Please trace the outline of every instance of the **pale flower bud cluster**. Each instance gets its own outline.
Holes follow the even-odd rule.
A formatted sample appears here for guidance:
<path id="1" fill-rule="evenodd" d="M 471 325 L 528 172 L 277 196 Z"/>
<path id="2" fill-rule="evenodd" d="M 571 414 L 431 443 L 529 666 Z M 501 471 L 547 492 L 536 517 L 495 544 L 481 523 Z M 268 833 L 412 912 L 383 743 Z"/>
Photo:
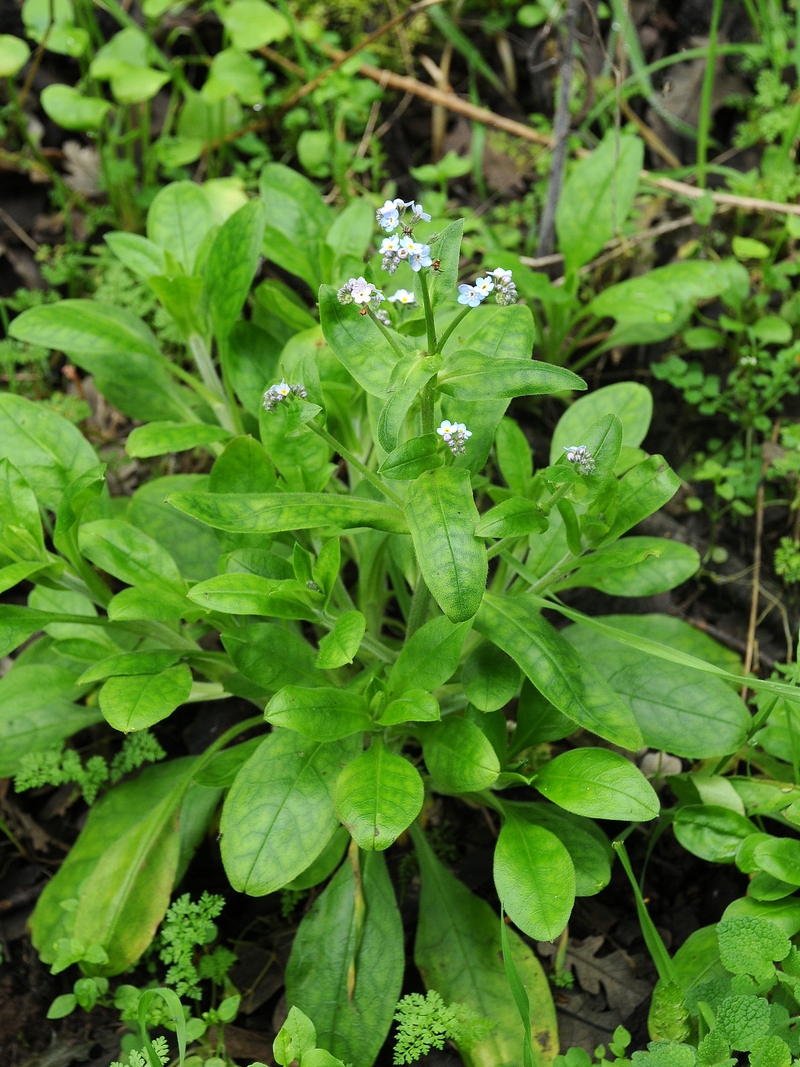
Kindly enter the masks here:
<path id="1" fill-rule="evenodd" d="M 308 396 L 306 390 L 301 384 L 295 384 L 289 385 L 285 381 L 281 381 L 280 383 L 270 386 L 264 394 L 262 402 L 266 411 L 271 412 L 275 410 L 279 404 L 291 396 L 295 396 L 304 399 Z"/>
<path id="2" fill-rule="evenodd" d="M 518 293 L 512 278 L 512 270 L 499 267 L 489 273 L 489 276 L 494 279 L 495 295 L 495 299 L 498 305 L 504 306 L 514 303 L 518 297 Z"/>
<path id="3" fill-rule="evenodd" d="M 595 461 L 591 453 L 583 444 L 579 446 L 565 446 L 566 457 L 569 462 L 575 465 L 581 475 L 586 475 L 591 474 L 595 468 Z"/>
<path id="4" fill-rule="evenodd" d="M 338 291 L 338 299 L 341 304 L 347 304 L 354 303 L 363 307 L 363 314 L 369 305 L 376 309 L 384 298 L 384 294 L 372 283 L 366 281 L 365 277 L 350 278 Z"/>
<path id="5" fill-rule="evenodd" d="M 455 456 L 464 455 L 466 451 L 466 442 L 472 435 L 472 431 L 468 430 L 463 423 L 454 423 L 444 419 L 436 431 L 439 434 Z"/>

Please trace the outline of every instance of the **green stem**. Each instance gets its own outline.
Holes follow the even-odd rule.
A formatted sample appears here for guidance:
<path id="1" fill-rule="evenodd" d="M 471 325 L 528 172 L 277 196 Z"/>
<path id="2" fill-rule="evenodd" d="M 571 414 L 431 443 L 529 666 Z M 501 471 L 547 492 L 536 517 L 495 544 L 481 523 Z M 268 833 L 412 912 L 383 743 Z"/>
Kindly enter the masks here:
<path id="1" fill-rule="evenodd" d="M 324 440 L 343 458 L 360 472 L 364 478 L 373 485 L 394 504 L 400 508 L 404 508 L 404 501 L 396 494 L 383 484 L 382 480 L 360 460 L 345 446 L 335 438 L 326 430 L 312 420 L 308 425 L 314 432 Z"/>
<path id="2" fill-rule="evenodd" d="M 420 272 L 420 279 L 426 325 L 428 353 L 432 355 L 436 353 L 437 349 L 435 325 L 432 306 L 427 281 L 427 275 Z"/>
<path id="3" fill-rule="evenodd" d="M 422 434 L 429 434 L 434 433 L 435 427 L 435 387 L 434 383 L 435 379 L 430 379 L 425 385 L 420 395 L 420 406 L 422 429 Z"/>
<path id="4" fill-rule="evenodd" d="M 468 305 L 462 309 L 460 313 L 456 315 L 445 331 L 438 343 L 437 352 L 442 352 L 447 342 L 454 331 L 457 327 L 469 313 L 473 309 Z"/>
<path id="5" fill-rule="evenodd" d="M 199 334 L 192 334 L 189 338 L 187 343 L 202 379 L 206 387 L 215 398 L 211 404 L 221 426 L 230 432 L 236 433 L 235 423 L 225 391 L 215 369 L 207 343 Z"/>
<path id="6" fill-rule="evenodd" d="M 722 0 L 714 0 L 711 23 L 709 33 L 708 53 L 702 87 L 697 143 L 697 183 L 699 188 L 705 188 L 707 175 L 707 154 L 711 121 L 711 107 L 715 73 L 718 30 L 722 6 Z"/>
<path id="7" fill-rule="evenodd" d="M 367 311 L 371 319 L 380 329 L 399 358 L 404 358 L 405 354 L 400 348 L 384 323 L 380 321 L 371 307 L 367 305 Z"/>

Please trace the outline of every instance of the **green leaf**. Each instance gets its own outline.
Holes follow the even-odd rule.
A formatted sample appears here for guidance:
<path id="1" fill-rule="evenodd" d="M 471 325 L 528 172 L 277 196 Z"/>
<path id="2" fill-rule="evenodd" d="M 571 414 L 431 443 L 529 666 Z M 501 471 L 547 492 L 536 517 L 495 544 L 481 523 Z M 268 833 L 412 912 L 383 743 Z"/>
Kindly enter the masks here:
<path id="1" fill-rule="evenodd" d="M 209 491 L 215 493 L 248 493 L 255 492 L 264 493 L 273 491 L 276 484 L 276 477 L 263 446 L 251 437 L 241 436 L 229 441 L 221 455 L 216 459 L 209 478 Z"/>
<path id="2" fill-rule="evenodd" d="M 337 779 L 334 791 L 334 802 L 336 814 L 361 849 L 368 852 L 386 850 L 416 818 L 422 807 L 425 790 L 419 773 L 408 760 L 387 750 L 379 735 L 375 735 L 371 747 L 346 766 Z"/>
<path id="3" fill-rule="evenodd" d="M 38 43 L 44 44 L 48 51 L 77 58 L 83 54 L 90 43 L 88 31 L 74 24 L 74 10 L 71 0 L 57 0 L 51 5 L 48 0 L 25 0 L 22 7 L 22 16 L 27 35 Z"/>
<path id="4" fill-rule="evenodd" d="M 438 372 L 442 364 L 441 356 L 428 356 L 421 353 L 416 353 L 403 357 L 394 364 L 387 389 L 387 399 L 379 418 L 377 431 L 379 443 L 386 452 L 391 453 L 395 448 L 406 416 L 418 394 L 429 380 Z"/>
<path id="5" fill-rule="evenodd" d="M 757 827 L 745 817 L 731 809 L 713 805 L 689 805 L 679 808 L 674 821 L 674 831 L 679 843 L 691 853 L 713 862 L 732 862 L 740 845 L 744 839 L 757 831 Z"/>
<path id="6" fill-rule="evenodd" d="M 414 957 L 426 987 L 435 989 L 447 1003 L 464 1003 L 479 1015 L 492 1020 L 496 1025 L 489 1035 L 468 1048 L 462 1046 L 459 1051 L 467 1067 L 520 1067 L 520 1051 L 525 1033 L 503 968 L 498 917 L 486 901 L 475 896 L 443 866 L 435 856 L 420 829 L 414 824 L 411 831 L 420 865 L 422 886 Z M 534 1052 L 538 1066 L 550 1063 L 558 1048 L 558 1041 L 555 1011 L 546 976 L 532 951 L 512 930 L 508 932 L 514 961 L 529 998 Z"/>
<path id="7" fill-rule="evenodd" d="M 217 442 L 230 440 L 231 434 L 218 426 L 201 423 L 154 422 L 148 425 L 135 428 L 128 436 L 125 447 L 126 452 L 133 457 L 147 457 L 163 455 L 172 452 L 180 452 Z"/>
<path id="8" fill-rule="evenodd" d="M 545 531 L 548 527 L 548 520 L 534 501 L 521 497 L 511 497 L 482 515 L 476 527 L 476 534 L 483 538 L 525 537 L 531 534 Z"/>
<path id="9" fill-rule="evenodd" d="M 565 258 L 565 273 L 571 273 L 592 259 L 623 226 L 632 208 L 643 160 L 643 143 L 638 137 L 627 135 L 618 136 L 612 129 L 589 157 L 577 163 L 564 184 L 556 213 L 556 227 L 560 249 Z"/>
<path id="10" fill-rule="evenodd" d="M 506 483 L 516 496 L 525 496 L 533 474 L 533 455 L 525 434 L 513 419 L 504 416 L 499 423 L 495 437 L 495 448 L 498 466 Z"/>
<path id="11" fill-rule="evenodd" d="M 582 557 L 575 573 L 558 585 L 559 589 L 587 586 L 615 596 L 648 596 L 657 595 L 681 585 L 696 573 L 700 565 L 700 557 L 696 550 L 679 542 L 663 538 L 649 537 L 627 537 L 600 550 Z"/>
<path id="12" fill-rule="evenodd" d="M 575 871 L 568 851 L 558 838 L 545 827 L 509 816 L 505 820 L 496 845 L 494 857 L 494 881 L 502 906 L 516 925 L 530 937 L 540 940 L 552 941 L 558 937 L 568 922 L 575 899 Z"/>
<path id="13" fill-rule="evenodd" d="M 445 616 L 439 616 L 426 623 L 409 638 L 402 648 L 389 677 L 389 694 L 399 694 L 411 689 L 421 689 L 431 692 L 449 680 L 458 668 L 464 643 L 472 625 L 471 621 L 455 625 Z"/>
<path id="14" fill-rule="evenodd" d="M 298 684 L 323 684 L 325 678 L 315 670 L 315 651 L 302 637 L 278 625 L 265 623 L 257 623 L 228 630 L 222 636 L 222 643 L 239 671 L 246 677 L 267 691 L 275 692 L 287 685 Z"/>
<path id="15" fill-rule="evenodd" d="M 760 868 L 775 878 L 796 886 L 800 886 L 800 842 L 790 838 L 772 838 L 758 843 L 754 852 L 754 859 Z"/>
<path id="16" fill-rule="evenodd" d="M 428 434 L 412 438 L 391 451 L 379 468 L 378 473 L 387 478 L 394 479 L 413 480 L 423 472 L 443 466 L 443 458 L 439 450 L 439 440 L 435 434 Z"/>
<path id="17" fill-rule="evenodd" d="M 109 618 L 114 621 L 150 620 L 155 621 L 166 621 L 183 618 L 192 613 L 196 617 L 205 613 L 196 610 L 187 598 L 171 589 L 143 583 L 134 588 L 126 588 L 112 598 L 107 608 Z"/>
<path id="18" fill-rule="evenodd" d="M 576 723 L 554 707 L 525 676 L 517 707 L 516 728 L 513 737 L 512 748 L 513 754 L 519 754 L 527 748 L 545 742 L 560 740 L 575 732 Z"/>
<path id="19" fill-rule="evenodd" d="M 491 786 L 499 774 L 500 764 L 493 747 L 481 730 L 463 718 L 450 716 L 444 720 L 418 728 L 422 741 L 425 762 L 433 780 L 433 786 L 438 792 L 455 795 L 468 792 L 478 792 Z"/>
<path id="20" fill-rule="evenodd" d="M 30 48 L 21 38 L 3 33 L 0 37 L 0 77 L 12 77 L 24 66 L 30 55 Z"/>
<path id="21" fill-rule="evenodd" d="M 680 665 L 668 663 L 599 635 L 584 627 L 571 626 L 563 634 L 585 662 L 591 664 L 630 708 L 642 733 L 644 744 L 654 749 L 689 758 L 707 758 L 737 751 L 745 740 L 751 719 L 746 706 L 737 694 L 722 680 L 704 675 Z"/>
<path id="22" fill-rule="evenodd" d="M 100 945 L 109 956 L 107 964 L 91 968 L 97 973 L 118 974 L 135 962 L 150 943 L 169 903 L 178 861 L 179 844 L 178 813 L 197 760 L 183 758 L 146 769 L 141 775 L 112 789 L 90 809 L 86 825 L 56 874 L 47 884 L 38 901 L 31 920 L 32 938 L 44 962 L 52 963 L 56 956 L 56 943 L 63 938 L 75 938 L 85 946 Z M 71 902 L 72 907 L 62 907 L 62 902 Z"/>
<path id="23" fill-rule="evenodd" d="M 455 292 L 460 260 L 460 253 L 464 223 L 464 219 L 458 219 L 447 226 L 430 244 L 432 260 L 440 260 L 439 270 L 435 271 L 417 272 L 414 279 L 414 288 L 417 304 L 423 307 L 423 300 L 421 288 L 423 284 L 429 285 L 431 304 L 434 310 L 452 298 Z M 432 285 L 428 279 L 432 279 Z"/>
<path id="24" fill-rule="evenodd" d="M 159 356 L 157 341 L 148 326 L 139 318 L 126 309 L 86 299 L 60 301 L 29 309 L 14 319 L 10 332 L 17 339 L 33 344 L 70 353 L 77 352 L 87 355 L 116 355 L 125 356 L 136 353 L 146 356 Z"/>
<path id="25" fill-rule="evenodd" d="M 73 994 L 62 994 L 54 999 L 48 1010 L 46 1017 L 48 1019 L 58 1019 L 63 1018 L 72 1013 L 77 1005 L 77 997 Z"/>
<path id="26" fill-rule="evenodd" d="M 268 533 L 335 526 L 343 528 L 369 527 L 394 533 L 406 533 L 407 527 L 402 512 L 392 505 L 359 497 L 344 497 L 318 493 L 230 494 L 179 493 L 169 496 L 169 503 L 181 511 L 212 527 L 236 533 Z"/>
<path id="27" fill-rule="evenodd" d="M 318 190 L 310 181 L 297 171 L 278 163 L 267 163 L 262 170 L 260 180 L 260 194 L 267 208 L 267 226 L 264 243 L 264 255 L 289 272 L 303 278 L 314 293 L 322 281 L 320 269 L 321 247 L 331 223 L 331 211 L 322 200 Z"/>
<path id="28" fill-rule="evenodd" d="M 332 742 L 369 729 L 371 724 L 364 696 L 346 690 L 320 687 L 309 689 L 287 686 L 274 695 L 265 711 L 265 718 L 275 726 L 288 728 L 314 741 Z"/>
<path id="29" fill-rule="evenodd" d="M 110 677 L 100 690 L 99 703 L 104 716 L 113 728 L 126 732 L 144 729 L 164 719 L 188 699 L 192 686 L 191 670 L 184 664 L 179 664 L 155 674 L 148 674 Z"/>
<path id="30" fill-rule="evenodd" d="M 352 662 L 360 647 L 366 628 L 366 619 L 360 611 L 352 610 L 338 617 L 331 632 L 325 635 L 320 641 L 320 648 L 316 660 L 316 666 L 321 669 L 334 669 Z"/>
<path id="31" fill-rule="evenodd" d="M 339 826 L 334 832 L 327 845 L 304 871 L 289 883 L 286 888 L 300 891 L 315 887 L 328 878 L 334 872 L 341 862 L 350 840 L 350 835 L 344 827 Z"/>
<path id="32" fill-rule="evenodd" d="M 520 359 L 501 356 L 489 361 L 482 352 L 467 349 L 449 355 L 439 380 L 439 385 L 443 392 L 463 401 L 476 401 L 497 398 L 510 398 L 527 395 L 537 395 L 586 389 L 586 383 L 574 373 L 564 368 L 526 358 Z"/>
<path id="33" fill-rule="evenodd" d="M 177 563 L 183 576 L 191 580 L 201 581 L 217 573 L 217 562 L 220 551 L 217 535 L 212 529 L 175 509 L 167 500 L 171 493 L 177 491 L 202 491 L 208 486 L 208 475 L 174 475 L 163 478 L 152 479 L 139 487 L 134 494 L 126 514 L 127 520 L 160 543 Z"/>
<path id="34" fill-rule="evenodd" d="M 233 93 L 243 104 L 254 105 L 263 102 L 264 97 L 262 85 L 261 71 L 256 63 L 250 56 L 236 48 L 226 48 L 214 55 L 209 73 L 201 91 L 202 98 L 211 104 L 219 103 Z"/>
<path id="35" fill-rule="evenodd" d="M 364 855 L 357 889 L 352 863 L 345 863 L 299 925 L 286 972 L 286 1002 L 295 1005 L 315 1021 L 318 1045 L 343 1061 L 366 1066 L 373 1063 L 386 1038 L 401 989 L 405 962 L 401 921 L 384 857 L 374 852 Z"/>
<path id="36" fill-rule="evenodd" d="M 46 559 L 41 519 L 35 494 L 26 480 L 14 464 L 6 457 L 0 460 L 0 542 L 14 548 L 15 554 L 40 563 Z"/>
<path id="37" fill-rule="evenodd" d="M 463 666 L 461 678 L 463 688 L 469 701 L 482 712 L 491 712 L 504 707 L 517 694 L 520 683 L 520 670 L 515 662 L 491 642 L 484 641 L 468 656 Z"/>
<path id="38" fill-rule="evenodd" d="M 446 615 L 454 622 L 461 622 L 473 617 L 480 606 L 486 583 L 488 564 L 485 547 L 475 535 L 478 516 L 467 471 L 451 467 L 425 472 L 409 487 L 405 511 L 422 574 L 430 591 Z"/>
<path id="39" fill-rule="evenodd" d="M 566 752 L 546 764 L 537 773 L 534 780 L 535 788 L 554 803 L 575 814 L 598 818 L 644 822 L 657 817 L 660 804 L 653 788 L 634 764 L 615 752 L 598 748 L 584 748 Z"/>
<path id="40" fill-rule="evenodd" d="M 572 814 L 554 805 L 540 802 L 511 802 L 503 801 L 504 811 L 512 814 L 516 820 L 525 820 L 550 831 L 562 842 L 571 858 L 575 873 L 575 896 L 591 896 L 601 891 L 610 882 L 613 853 L 607 837 L 593 820 Z"/>
<path id="41" fill-rule="evenodd" d="M 278 580 L 264 578 L 258 575 L 234 572 L 217 576 L 194 586 L 187 595 L 191 601 L 209 610 L 232 614 L 257 615 L 313 621 L 316 616 L 311 602 L 315 594 L 310 594 L 306 584 L 293 580 Z M 316 593 L 316 598 L 321 608 L 321 597 Z"/>
<path id="42" fill-rule="evenodd" d="M 421 722 L 438 721 L 441 717 L 439 705 L 435 698 L 425 690 L 419 689 L 412 689 L 404 692 L 402 696 L 389 702 L 378 720 L 379 725 L 386 726 L 410 722 Z"/>
<path id="43" fill-rule="evenodd" d="M 63 84 L 49 84 L 40 93 L 40 103 L 47 116 L 54 122 L 65 129 L 79 131 L 92 131 L 100 129 L 107 114 L 113 105 L 102 97 L 86 96 L 71 86 Z"/>
<path id="44" fill-rule="evenodd" d="M 166 550 L 153 539 L 130 523 L 120 519 L 101 519 L 81 525 L 79 533 L 79 545 L 82 553 L 100 568 L 131 585 L 146 584 L 157 585 L 163 583 L 176 592 L 183 592 L 185 585 L 175 562 Z"/>
<path id="45" fill-rule="evenodd" d="M 0 679 L 0 776 L 9 777 L 17 773 L 22 755 L 59 746 L 66 738 L 102 720 L 98 707 L 71 703 L 80 694 L 75 685 L 75 674 L 50 664 L 26 664 L 19 663 Z M 32 627 L 40 629 L 41 623 Z"/>
<path id="46" fill-rule="evenodd" d="M 555 463 L 563 454 L 564 448 L 583 443 L 582 436 L 586 428 L 603 416 L 614 415 L 621 421 L 623 429 L 622 445 L 627 448 L 640 446 L 648 430 L 652 416 L 653 405 L 652 394 L 646 386 L 635 382 L 621 382 L 604 387 L 578 399 L 569 406 L 558 422 L 552 438 L 550 452 L 550 464 Z"/>
<path id="47" fill-rule="evenodd" d="M 42 507 L 55 511 L 65 489 L 75 478 L 97 465 L 97 455 L 75 425 L 41 405 L 36 404 L 16 394 L 2 393 L 0 397 L 0 459 L 10 460 L 34 492 Z"/>
<path id="48" fill-rule="evenodd" d="M 337 258 L 342 259 L 347 257 L 362 259 L 366 256 L 375 228 L 375 219 L 374 208 L 367 198 L 358 198 L 351 201 L 343 211 L 335 218 L 326 235 L 325 242 L 333 251 Z"/>
<path id="49" fill-rule="evenodd" d="M 262 201 L 254 198 L 229 217 L 220 228 L 211 247 L 205 267 L 205 301 L 210 314 L 213 331 L 219 343 L 224 341 L 239 318 L 257 269 L 263 241 L 266 211 Z"/>
<path id="50" fill-rule="evenodd" d="M 165 259 L 164 250 L 140 234 L 117 231 L 113 231 L 104 235 L 104 240 L 116 257 L 133 273 L 142 280 L 147 281 L 150 277 L 165 274 Z"/>
<path id="51" fill-rule="evenodd" d="M 149 240 L 171 254 L 189 275 L 193 273 L 197 252 L 214 222 L 212 210 L 209 201 L 200 186 L 190 181 L 178 181 L 165 186 L 154 198 L 148 211 L 147 222 L 147 236 Z"/>
<path id="52" fill-rule="evenodd" d="M 326 846 L 337 824 L 333 802 L 333 786 L 338 773 L 361 748 L 360 738 L 354 737 L 328 744 L 311 742 L 290 730 L 279 730 L 267 737 L 241 769 L 225 801 L 220 827 L 222 838 L 222 860 L 231 883 L 236 890 L 252 896 L 262 896 L 275 891 L 297 877 Z"/>
<path id="53" fill-rule="evenodd" d="M 319 291 L 320 321 L 325 339 L 337 358 L 363 389 L 372 395 L 385 399 L 393 371 L 399 357 L 397 352 L 379 326 L 367 315 L 362 316 L 355 304 L 344 305 L 339 302 L 336 290 L 324 284 Z M 405 354 L 411 354 L 412 349 L 408 340 L 399 334 L 393 334 L 399 349 Z"/>
<path id="54" fill-rule="evenodd" d="M 150 651 L 139 651 L 114 655 L 100 660 L 85 670 L 78 680 L 78 684 L 85 685 L 112 677 L 130 675 L 150 675 L 157 674 L 178 662 L 183 654 L 179 651 L 164 649 Z"/>
<path id="55" fill-rule="evenodd" d="M 673 497 L 680 485 L 680 480 L 660 455 L 653 455 L 635 466 L 624 475 L 619 484 L 619 493 L 616 515 L 609 532 L 601 544 L 611 543 L 645 518 L 657 511 Z"/>
<path id="56" fill-rule="evenodd" d="M 642 746 L 641 733 L 632 712 L 601 676 L 575 653 L 565 638 L 542 617 L 527 597 L 501 597 L 487 593 L 476 619 L 476 629 L 515 660 L 540 692 L 562 713 L 585 728 L 624 748 L 636 751 Z"/>
<path id="57" fill-rule="evenodd" d="M 223 16 L 223 24 L 231 36 L 234 46 L 245 51 L 252 51 L 270 43 L 283 40 L 291 31 L 285 16 L 263 0 L 236 0 L 225 9 Z"/>
<path id="58" fill-rule="evenodd" d="M 795 896 L 789 897 L 783 900 L 772 902 L 762 902 L 747 896 L 734 901 L 726 909 L 722 916 L 723 920 L 748 916 L 754 916 L 767 919 L 779 926 L 788 937 L 792 937 L 800 931 L 800 900 Z"/>

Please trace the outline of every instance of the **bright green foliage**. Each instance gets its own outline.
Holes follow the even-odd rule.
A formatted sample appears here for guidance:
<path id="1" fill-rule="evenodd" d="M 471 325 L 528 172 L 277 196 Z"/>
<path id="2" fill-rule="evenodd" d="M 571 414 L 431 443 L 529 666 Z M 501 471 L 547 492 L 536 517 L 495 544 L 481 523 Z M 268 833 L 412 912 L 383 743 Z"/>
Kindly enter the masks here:
<path id="1" fill-rule="evenodd" d="M 229 953 L 210 964 L 204 961 L 214 960 L 214 956 L 202 956 L 197 967 L 194 961 L 197 946 L 204 946 L 214 941 L 217 935 L 217 929 L 213 921 L 221 912 L 224 906 L 224 898 L 204 892 L 199 901 L 192 902 L 188 893 L 174 901 L 167 912 L 159 933 L 159 957 L 163 963 L 169 965 L 165 981 L 174 987 L 179 996 L 186 996 L 198 1000 L 202 994 L 199 985 L 200 978 L 211 978 L 219 983 L 227 970 L 236 959 Z"/>
<path id="2" fill-rule="evenodd" d="M 451 1040 L 464 1049 L 487 1035 L 494 1026 L 491 1020 L 482 1018 L 465 1005 L 456 1003 L 446 1006 L 440 995 L 434 990 L 429 990 L 425 996 L 419 993 L 409 994 L 399 1001 L 394 1018 L 398 1025 L 395 1037 L 394 1064 L 401 1065 L 415 1062 L 432 1049 L 443 1049 L 446 1040 Z"/>
<path id="3" fill-rule="evenodd" d="M 133 1050 L 127 1054 L 127 1065 L 116 1060 L 110 1067 L 163 1067 L 169 1062 L 170 1055 L 166 1037 L 161 1036 L 153 1039 L 151 1044 L 157 1058 L 157 1062 L 153 1063 L 151 1055 L 146 1051 Z"/>
<path id="4" fill-rule="evenodd" d="M 721 961 L 726 968 L 734 974 L 750 974 L 760 979 L 767 978 L 775 971 L 772 962 L 784 959 L 792 947 L 790 941 L 775 924 L 755 916 L 723 920 L 717 926 Z"/>
<path id="5" fill-rule="evenodd" d="M 726 998 L 720 1006 L 717 1017 L 717 1024 L 722 1035 L 726 1038 L 733 1049 L 743 1051 L 752 1050 L 756 1044 L 767 1035 L 769 1024 L 769 1006 L 766 1000 L 753 995 L 741 994 Z"/>
<path id="6" fill-rule="evenodd" d="M 697 1054 L 691 1046 L 674 1042 L 664 1041 L 658 1041 L 649 1043 L 647 1052 L 640 1051 L 632 1053 L 631 1060 L 633 1067 L 693 1067 L 697 1062 Z"/>
<path id="7" fill-rule="evenodd" d="M 27 789 L 36 788 L 47 784 L 55 786 L 68 782 L 74 782 L 80 790 L 87 803 L 91 804 L 95 799 L 99 790 L 109 777 L 109 768 L 102 756 L 93 756 L 83 765 L 79 755 L 74 749 L 63 750 L 53 749 L 45 752 L 35 752 L 23 754 L 20 759 L 19 770 L 15 778 L 15 788 L 20 792 Z"/>

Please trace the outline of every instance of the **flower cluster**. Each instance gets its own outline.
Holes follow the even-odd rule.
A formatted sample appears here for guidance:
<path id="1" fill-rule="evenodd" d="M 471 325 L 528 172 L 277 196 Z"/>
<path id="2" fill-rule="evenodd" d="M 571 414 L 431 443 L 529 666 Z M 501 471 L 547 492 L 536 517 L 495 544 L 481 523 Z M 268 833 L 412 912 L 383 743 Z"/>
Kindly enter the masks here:
<path id="1" fill-rule="evenodd" d="M 502 306 L 510 304 L 516 301 L 518 294 L 512 278 L 512 271 L 501 268 L 497 268 L 484 277 L 478 278 L 472 285 L 466 284 L 459 285 L 458 302 L 475 308 L 493 292 L 497 303 Z"/>
<path id="2" fill-rule="evenodd" d="M 271 412 L 275 410 L 281 402 L 291 396 L 296 396 L 302 399 L 307 398 L 307 393 L 304 387 L 298 384 L 290 385 L 283 381 L 280 383 L 270 386 L 264 394 L 262 402 L 266 411 Z"/>
<path id="3" fill-rule="evenodd" d="M 518 296 L 517 290 L 512 278 L 512 270 L 499 267 L 489 273 L 489 276 L 494 279 L 495 299 L 497 303 L 502 306 L 508 305 L 515 302 Z"/>
<path id="4" fill-rule="evenodd" d="M 448 420 L 443 420 L 436 432 L 440 435 L 455 456 L 466 454 L 466 442 L 472 435 L 472 431 L 468 430 L 464 423 L 452 423 Z"/>
<path id="5" fill-rule="evenodd" d="M 591 474 L 595 468 L 595 462 L 593 456 L 583 444 L 579 446 L 565 446 L 565 450 L 567 454 L 567 460 L 571 463 L 575 464 L 580 474 L 585 475 Z"/>
<path id="6" fill-rule="evenodd" d="M 410 223 L 404 225 L 407 230 L 420 221 L 431 221 L 431 216 L 423 210 L 422 206 L 414 201 L 405 201 L 401 199 L 393 200 L 386 200 L 383 206 L 376 211 L 376 218 L 381 228 L 388 233 L 392 233 L 400 224 L 402 215 L 406 209 L 411 209 L 411 216 Z"/>
<path id="7" fill-rule="evenodd" d="M 366 281 L 365 277 L 361 276 L 357 278 L 350 278 L 338 291 L 338 299 L 341 304 L 355 303 L 362 306 L 362 314 L 365 314 L 368 306 L 378 307 L 385 295 L 372 283 Z"/>
<path id="8" fill-rule="evenodd" d="M 407 260 L 413 271 L 417 272 L 423 267 L 432 266 L 431 250 L 429 245 L 414 240 L 410 234 L 405 234 L 401 237 L 395 234 L 382 241 L 379 251 L 383 258 L 381 267 L 390 274 L 394 274 L 401 262 Z"/>

